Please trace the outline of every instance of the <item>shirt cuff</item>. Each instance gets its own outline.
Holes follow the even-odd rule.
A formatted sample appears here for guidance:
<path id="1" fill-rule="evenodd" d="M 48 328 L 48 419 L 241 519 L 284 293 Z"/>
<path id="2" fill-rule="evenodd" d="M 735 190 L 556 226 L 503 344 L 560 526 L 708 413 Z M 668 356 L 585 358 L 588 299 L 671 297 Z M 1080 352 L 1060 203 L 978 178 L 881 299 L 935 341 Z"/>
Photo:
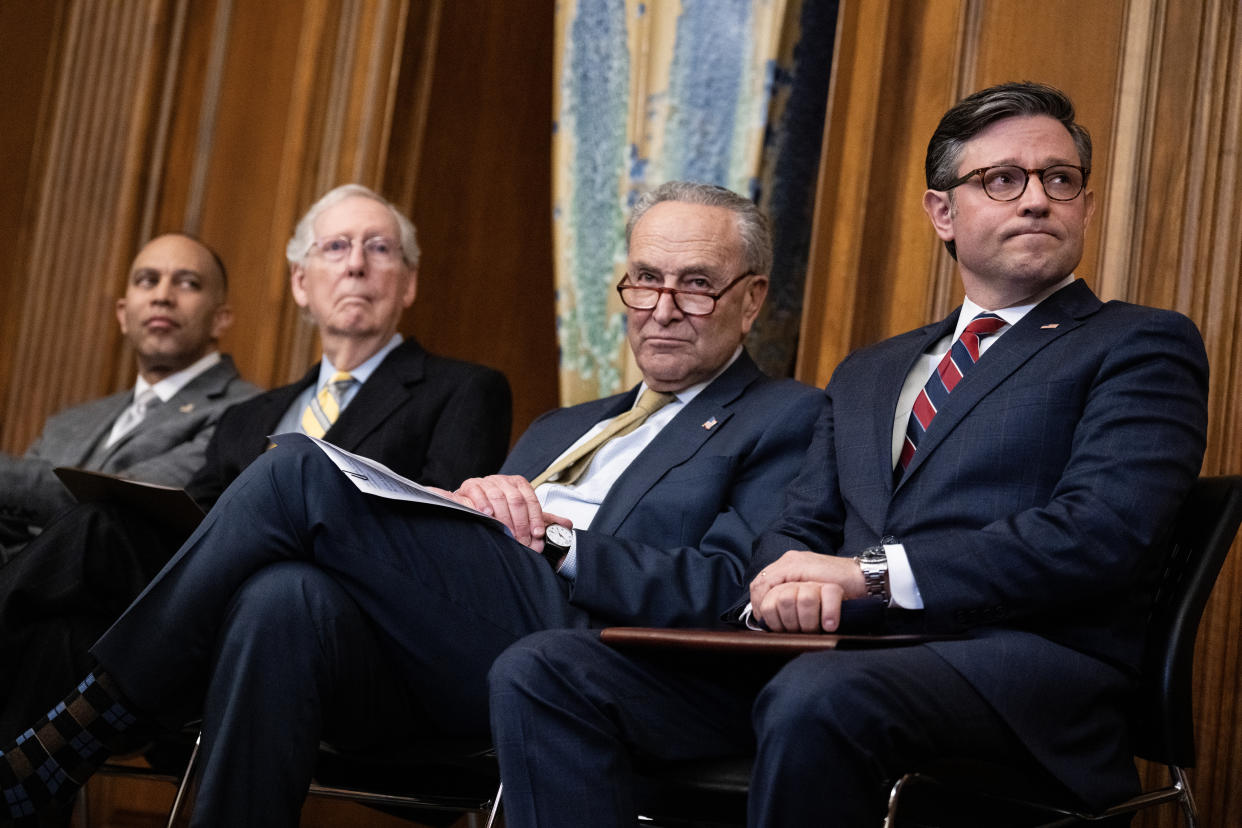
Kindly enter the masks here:
<path id="1" fill-rule="evenodd" d="M 557 574 L 567 579 L 572 580 L 576 579 L 576 571 L 577 533 L 575 529 L 572 533 L 572 538 L 570 546 L 563 561 L 556 570 Z"/>
<path id="2" fill-rule="evenodd" d="M 884 544 L 889 571 L 890 606 L 910 610 L 923 610 L 923 601 L 912 571 L 906 551 L 902 544 Z"/>

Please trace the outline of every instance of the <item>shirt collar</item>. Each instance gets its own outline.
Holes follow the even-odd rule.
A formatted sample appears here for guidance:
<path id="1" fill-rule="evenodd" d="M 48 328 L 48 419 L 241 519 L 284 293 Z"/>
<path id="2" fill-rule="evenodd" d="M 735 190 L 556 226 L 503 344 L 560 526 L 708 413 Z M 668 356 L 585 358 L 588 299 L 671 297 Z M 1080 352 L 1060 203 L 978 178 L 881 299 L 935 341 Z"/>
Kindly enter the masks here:
<path id="1" fill-rule="evenodd" d="M 390 352 L 403 342 L 403 338 L 400 333 L 395 333 L 391 339 L 378 351 L 362 363 L 348 372 L 360 385 L 366 382 L 369 377 L 378 367 Z M 337 371 L 325 353 L 321 360 L 320 370 L 316 388 L 322 388 Z"/>
<path id="2" fill-rule="evenodd" d="M 145 380 L 140 374 L 136 381 L 134 389 L 135 400 L 148 389 L 153 389 L 161 402 L 166 402 L 190 382 L 204 372 L 222 360 L 219 351 L 212 351 L 189 366 L 152 384 Z"/>
<path id="3" fill-rule="evenodd" d="M 1074 281 L 1076 277 L 1072 272 L 1057 283 L 1046 288 L 1024 304 L 993 310 L 982 308 L 967 297 L 963 301 L 956 328 L 953 335 L 953 340 L 957 339 L 965 328 L 979 313 L 990 312 L 1000 316 L 1010 328 L 1017 324 L 1027 313 L 1051 295 Z"/>

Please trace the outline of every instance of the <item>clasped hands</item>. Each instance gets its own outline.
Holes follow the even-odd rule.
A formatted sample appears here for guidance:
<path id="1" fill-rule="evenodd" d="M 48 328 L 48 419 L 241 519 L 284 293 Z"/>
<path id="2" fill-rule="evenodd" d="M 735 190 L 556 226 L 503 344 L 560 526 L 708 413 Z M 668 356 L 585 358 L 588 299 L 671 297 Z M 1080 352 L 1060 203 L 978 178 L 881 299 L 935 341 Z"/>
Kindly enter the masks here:
<path id="1" fill-rule="evenodd" d="M 529 481 L 518 475 L 496 475 L 468 479 L 454 492 L 433 488 L 437 493 L 490 516 L 501 522 L 512 532 L 515 539 L 538 553 L 543 552 L 545 528 L 552 522 L 572 529 L 572 521 L 567 518 L 544 512 Z"/>
<path id="2" fill-rule="evenodd" d="M 752 616 L 774 632 L 834 632 L 840 624 L 842 601 L 862 597 L 866 594 L 865 581 L 858 563 L 853 558 L 815 553 L 805 550 L 789 550 L 759 573 L 749 585 Z"/>

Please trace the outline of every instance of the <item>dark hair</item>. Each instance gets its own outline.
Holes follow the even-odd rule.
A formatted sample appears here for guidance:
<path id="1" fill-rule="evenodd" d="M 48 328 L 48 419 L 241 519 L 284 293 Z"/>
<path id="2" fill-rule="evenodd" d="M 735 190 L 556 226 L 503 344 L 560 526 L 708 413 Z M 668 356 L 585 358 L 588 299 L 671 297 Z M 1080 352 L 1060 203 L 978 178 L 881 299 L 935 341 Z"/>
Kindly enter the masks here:
<path id="1" fill-rule="evenodd" d="M 626 251 L 628 251 L 633 229 L 641 217 L 652 207 L 661 202 L 675 202 L 728 209 L 735 214 L 743 251 L 744 266 L 753 274 L 770 274 L 773 259 L 771 234 L 768 221 L 753 201 L 725 188 L 716 185 L 684 181 L 669 181 L 642 195 L 634 205 L 625 228 Z"/>
<path id="2" fill-rule="evenodd" d="M 1080 165 L 1089 173 L 1091 165 L 1092 143 L 1087 129 L 1076 122 L 1074 105 L 1065 93 L 1049 85 L 1032 82 L 1010 82 L 982 89 L 961 100 L 943 115 L 929 142 L 925 162 L 926 186 L 934 190 L 945 190 L 957 176 L 957 167 L 966 143 L 993 123 L 1011 117 L 1045 115 L 1059 120 L 1070 134 L 1080 157 Z M 956 258 L 955 245 L 950 241 L 945 243 L 951 255 Z"/>

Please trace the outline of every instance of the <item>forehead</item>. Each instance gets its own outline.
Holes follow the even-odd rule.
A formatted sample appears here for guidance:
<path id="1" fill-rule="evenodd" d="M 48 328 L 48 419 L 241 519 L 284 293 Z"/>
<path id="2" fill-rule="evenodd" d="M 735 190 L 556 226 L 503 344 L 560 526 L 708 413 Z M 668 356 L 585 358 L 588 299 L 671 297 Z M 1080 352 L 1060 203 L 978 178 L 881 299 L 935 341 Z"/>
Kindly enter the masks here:
<path id="1" fill-rule="evenodd" d="M 139 252 L 132 263 L 131 271 L 144 270 L 154 270 L 162 272 L 171 272 L 179 270 L 191 270 L 207 278 L 219 276 L 214 262 L 208 251 L 199 243 L 187 237 L 178 235 L 164 235 L 156 238 L 147 243 Z"/>
<path id="2" fill-rule="evenodd" d="M 357 235 L 378 233 L 393 236 L 399 235 L 397 223 L 390 210 L 384 205 L 372 199 L 359 196 L 351 196 L 327 208 L 317 216 L 314 222 L 315 236 L 320 237 L 353 234 Z"/>
<path id="3" fill-rule="evenodd" d="M 1072 137 L 1064 125 L 1050 116 L 1039 115 L 1006 118 L 991 124 L 965 143 L 958 170 L 962 172 L 983 166 L 1013 163 L 1029 168 L 1043 167 L 1051 163 L 1065 163 L 1079 165 L 1081 161 Z"/>
<path id="4" fill-rule="evenodd" d="M 653 206 L 641 217 L 632 230 L 629 254 L 630 260 L 655 265 L 663 263 L 722 262 L 741 257 L 742 245 L 735 214 L 726 208 L 674 202 L 662 202 Z"/>

